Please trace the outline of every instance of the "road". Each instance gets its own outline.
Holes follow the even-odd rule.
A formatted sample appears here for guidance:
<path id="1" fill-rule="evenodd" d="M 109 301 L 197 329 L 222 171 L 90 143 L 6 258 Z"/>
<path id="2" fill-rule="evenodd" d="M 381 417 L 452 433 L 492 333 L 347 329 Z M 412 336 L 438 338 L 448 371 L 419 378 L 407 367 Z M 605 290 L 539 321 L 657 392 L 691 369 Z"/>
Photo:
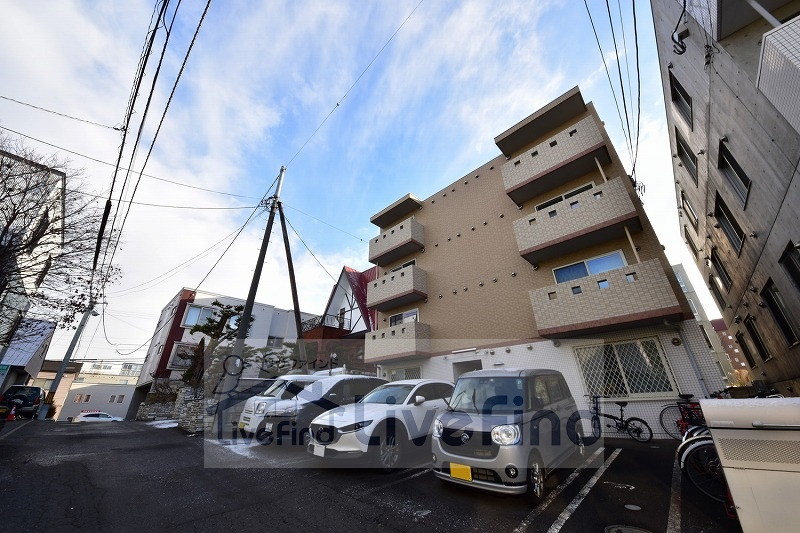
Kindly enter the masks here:
<path id="1" fill-rule="evenodd" d="M 627 440 L 606 440 L 589 467 L 558 472 L 548 480 L 550 495 L 540 506 L 532 507 L 521 498 L 496 496 L 437 481 L 421 456 L 419 467 L 387 473 L 362 468 L 322 468 L 317 459 L 299 450 L 228 441 L 223 443 L 185 434 L 178 429 L 137 422 L 94 424 L 68 424 L 45 421 L 11 421 L 0 435 L 0 494 L 4 530 L 181 531 L 241 530 L 272 531 L 453 531 L 611 532 L 646 531 L 653 532 L 740 533 L 737 521 L 726 518 L 721 504 L 707 499 L 686 481 L 674 477 L 673 456 L 677 441 L 654 441 L 645 445 Z"/>

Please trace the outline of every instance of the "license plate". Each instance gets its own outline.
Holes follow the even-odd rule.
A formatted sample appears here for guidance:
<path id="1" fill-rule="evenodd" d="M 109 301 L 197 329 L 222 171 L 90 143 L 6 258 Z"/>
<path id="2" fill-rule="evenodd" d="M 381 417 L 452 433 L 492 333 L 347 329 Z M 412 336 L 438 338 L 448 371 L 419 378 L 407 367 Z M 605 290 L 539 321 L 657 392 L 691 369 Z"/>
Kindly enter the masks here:
<path id="1" fill-rule="evenodd" d="M 244 422 L 240 422 L 238 426 L 240 430 L 245 428 L 245 424 Z"/>
<path id="2" fill-rule="evenodd" d="M 313 454 L 316 456 L 320 457 L 324 457 L 325 447 L 320 445 L 315 444 L 313 447 Z"/>
<path id="3" fill-rule="evenodd" d="M 273 424 L 271 423 L 265 423 L 264 428 L 265 431 L 270 432 L 272 431 Z"/>
<path id="4" fill-rule="evenodd" d="M 452 463 L 450 465 L 450 473 L 453 478 L 471 482 L 472 481 L 471 468 L 470 466 Z"/>

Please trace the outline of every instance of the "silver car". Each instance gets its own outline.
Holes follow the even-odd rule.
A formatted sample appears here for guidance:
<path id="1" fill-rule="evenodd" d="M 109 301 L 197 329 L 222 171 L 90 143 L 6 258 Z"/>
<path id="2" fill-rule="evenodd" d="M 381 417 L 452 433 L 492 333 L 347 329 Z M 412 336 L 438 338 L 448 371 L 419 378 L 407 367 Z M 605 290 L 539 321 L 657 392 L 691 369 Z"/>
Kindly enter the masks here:
<path id="1" fill-rule="evenodd" d="M 578 410 L 567 384 L 560 372 L 546 369 L 526 370 L 477 370 L 464 374 L 458 379 L 448 409 L 434 421 L 432 456 L 434 474 L 442 480 L 502 494 L 526 494 L 534 504 L 544 497 L 545 478 L 554 469 L 562 465 L 577 452 L 582 454 L 584 442 Z"/>

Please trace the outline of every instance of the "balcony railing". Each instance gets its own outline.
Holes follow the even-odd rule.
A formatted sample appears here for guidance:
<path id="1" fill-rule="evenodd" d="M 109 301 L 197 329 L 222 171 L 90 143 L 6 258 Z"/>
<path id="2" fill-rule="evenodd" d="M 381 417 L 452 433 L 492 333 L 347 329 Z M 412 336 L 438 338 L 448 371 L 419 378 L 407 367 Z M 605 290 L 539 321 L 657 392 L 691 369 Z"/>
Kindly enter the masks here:
<path id="1" fill-rule="evenodd" d="M 341 329 L 349 331 L 350 329 L 350 319 L 336 315 L 325 314 L 302 322 L 301 325 L 302 332 L 305 333 L 314 329 L 322 326 Z"/>
<path id="2" fill-rule="evenodd" d="M 648 261 L 550 286 L 540 288 L 529 292 L 539 336 L 553 338 L 602 332 L 625 327 L 632 327 L 681 318 L 682 311 L 676 295 L 659 260 L 655 259 Z"/>
<path id="3" fill-rule="evenodd" d="M 408 255 L 424 248 L 424 227 L 413 218 L 409 218 L 384 231 L 380 235 L 370 240 L 369 247 L 369 261 L 380 266 L 385 266 Z"/>
<path id="4" fill-rule="evenodd" d="M 533 264 L 605 241 L 625 235 L 625 226 L 632 233 L 640 232 L 642 228 L 638 213 L 623 180 L 628 178 L 616 178 L 605 183 L 559 201 L 514 222 L 514 230 L 520 255 Z"/>
<path id="5" fill-rule="evenodd" d="M 415 265 L 410 265 L 401 269 L 389 273 L 369 283 L 367 294 L 367 306 L 381 312 L 427 298 L 427 275 L 425 271 Z"/>
<path id="6" fill-rule="evenodd" d="M 758 73 L 758 88 L 783 116 L 795 130 L 800 131 L 800 99 L 797 92 L 797 81 L 800 77 L 800 17 L 797 17 L 764 34 Z"/>
<path id="7" fill-rule="evenodd" d="M 593 115 L 589 115 L 521 154 L 511 158 L 504 163 L 501 170 L 506 193 L 515 202 L 520 205 L 533 198 L 598 168 L 595 159 L 602 165 L 610 164 L 610 157 L 597 120 Z"/>
<path id="8" fill-rule="evenodd" d="M 423 357 L 429 356 L 431 351 L 431 340 L 430 325 L 415 321 L 384 328 L 368 333 L 365 338 L 365 362 L 372 362 L 404 358 Z"/>

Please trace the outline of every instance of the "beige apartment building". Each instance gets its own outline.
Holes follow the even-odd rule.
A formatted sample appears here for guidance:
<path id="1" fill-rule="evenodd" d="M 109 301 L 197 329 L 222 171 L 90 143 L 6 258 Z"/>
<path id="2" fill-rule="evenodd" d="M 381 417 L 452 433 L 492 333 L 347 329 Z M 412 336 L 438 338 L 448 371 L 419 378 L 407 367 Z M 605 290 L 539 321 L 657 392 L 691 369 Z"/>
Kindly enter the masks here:
<path id="1" fill-rule="evenodd" d="M 755 386 L 774 388 L 790 397 L 800 393 L 800 171 L 800 0 L 706 0 L 689 2 L 683 11 L 683 2 L 675 0 L 651 1 L 663 84 L 678 209 L 683 237 L 712 293 L 736 345 L 751 366 Z"/>
<path id="2" fill-rule="evenodd" d="M 682 392 L 703 396 L 724 386 L 689 307 L 642 206 L 592 104 L 585 102 L 577 86 L 494 139 L 502 154 L 423 200 L 409 193 L 370 218 L 380 231 L 369 243 L 369 260 L 380 268 L 379 277 L 368 284 L 367 305 L 377 311 L 377 329 L 365 335 L 365 361 L 378 363 L 381 378 L 425 377 L 454 379 L 472 369 L 504 367 L 554 368 L 563 372 L 576 399 L 593 392 L 632 402 L 629 413 L 649 419 L 656 432 L 659 407 Z"/>

